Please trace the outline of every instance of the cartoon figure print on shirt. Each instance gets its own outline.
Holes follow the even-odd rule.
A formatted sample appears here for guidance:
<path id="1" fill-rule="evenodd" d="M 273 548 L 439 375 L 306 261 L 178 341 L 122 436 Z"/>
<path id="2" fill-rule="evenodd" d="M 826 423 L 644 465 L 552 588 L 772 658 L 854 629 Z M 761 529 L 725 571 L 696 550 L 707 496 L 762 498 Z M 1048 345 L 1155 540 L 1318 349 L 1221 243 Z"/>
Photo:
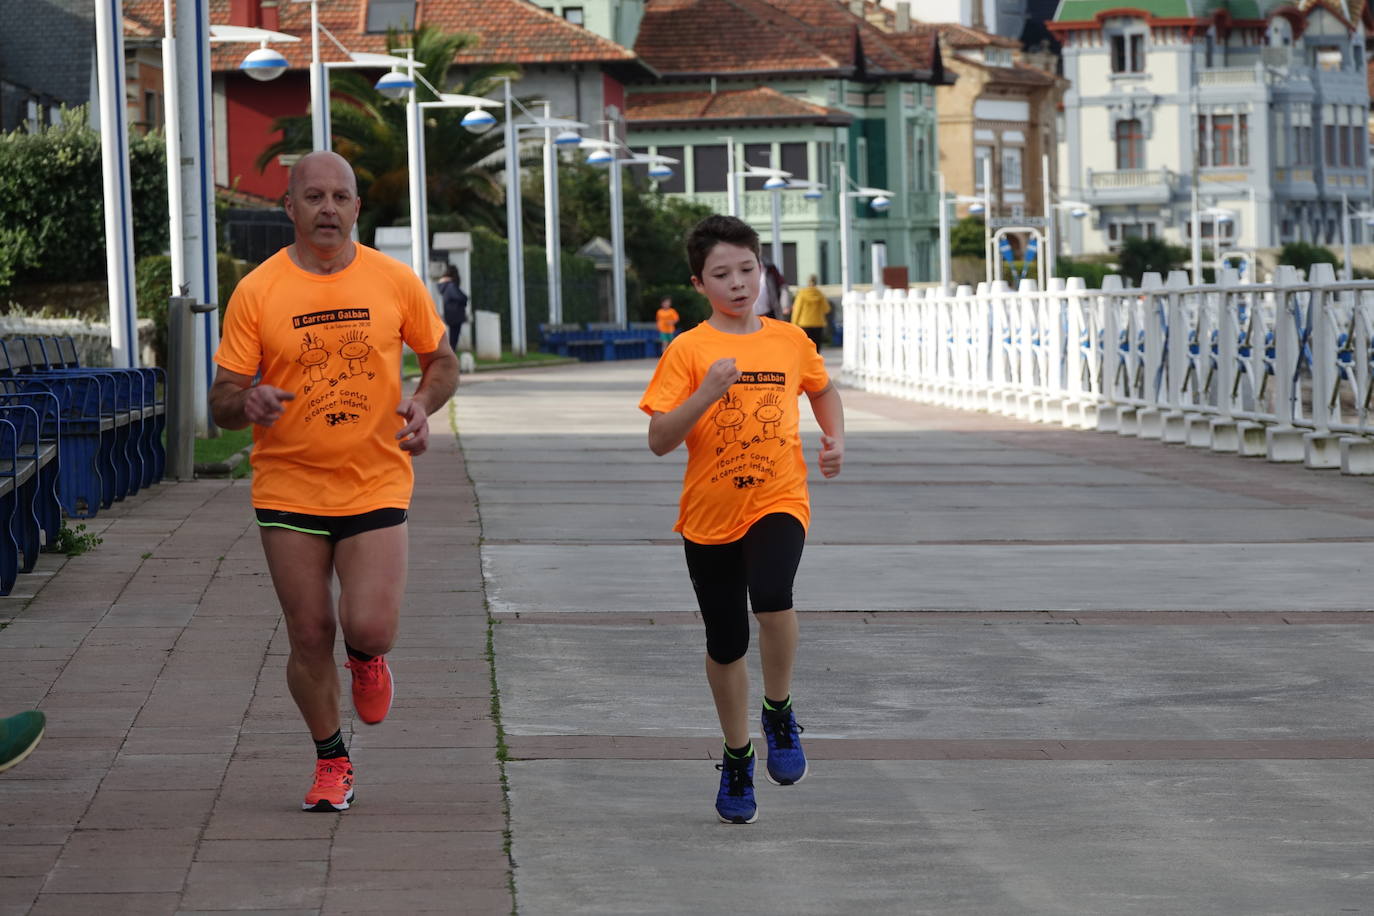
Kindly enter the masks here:
<path id="1" fill-rule="evenodd" d="M 373 409 L 367 383 L 375 379 L 377 373 L 366 366 L 375 349 L 368 339 L 371 317 L 369 308 L 350 308 L 292 316 L 294 328 L 311 327 L 317 330 L 306 330 L 302 338 L 300 355 L 296 359 L 307 379 L 301 392 L 308 397 L 305 423 L 311 423 L 321 417 L 327 427 L 355 424 Z"/>
<path id="2" fill-rule="evenodd" d="M 725 483 L 739 490 L 760 486 L 776 476 L 775 463 L 789 441 L 777 430 L 784 414 L 780 404 L 786 385 L 786 372 L 742 371 L 739 380 L 720 400 L 710 419 L 721 439 L 715 450 L 717 458 L 716 467 L 710 479 L 712 483 Z"/>

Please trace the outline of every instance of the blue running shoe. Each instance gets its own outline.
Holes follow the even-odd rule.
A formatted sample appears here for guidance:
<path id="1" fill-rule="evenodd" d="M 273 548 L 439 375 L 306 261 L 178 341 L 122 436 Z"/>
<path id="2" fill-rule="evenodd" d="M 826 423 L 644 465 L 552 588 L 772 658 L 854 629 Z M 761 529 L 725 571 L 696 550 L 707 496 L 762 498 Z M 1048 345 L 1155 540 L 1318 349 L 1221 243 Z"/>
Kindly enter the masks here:
<path id="1" fill-rule="evenodd" d="M 801 781 L 808 773 L 808 764 L 798 736 L 805 729 L 797 723 L 793 715 L 792 706 L 790 702 L 783 710 L 773 710 L 764 705 L 762 716 L 762 729 L 767 742 L 768 752 L 766 767 L 766 775 L 769 781 L 778 786 L 791 785 Z"/>
<path id="2" fill-rule="evenodd" d="M 725 752 L 721 763 L 715 766 L 722 774 L 716 802 L 716 809 L 721 822 L 731 824 L 750 824 L 756 821 L 758 814 L 755 800 L 753 782 L 754 765 L 757 755 L 752 752 L 745 758 L 736 758 Z"/>

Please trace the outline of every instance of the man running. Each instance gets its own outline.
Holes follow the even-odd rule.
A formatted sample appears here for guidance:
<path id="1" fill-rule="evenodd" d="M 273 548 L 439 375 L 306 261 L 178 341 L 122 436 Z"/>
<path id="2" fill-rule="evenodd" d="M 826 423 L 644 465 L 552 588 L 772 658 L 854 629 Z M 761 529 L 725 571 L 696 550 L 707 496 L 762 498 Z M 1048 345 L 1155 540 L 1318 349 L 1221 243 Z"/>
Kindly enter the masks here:
<path id="1" fill-rule="evenodd" d="M 228 304 L 209 401 L 215 423 L 232 430 L 254 425 L 252 498 L 266 559 L 287 626 L 291 649 L 287 683 L 316 744 L 315 780 L 301 807 L 311 811 L 346 811 L 354 797 L 353 768 L 341 732 L 339 679 L 334 654 L 336 629 L 342 628 L 356 714 L 364 723 L 379 724 L 390 710 L 394 682 L 385 658 L 396 638 L 407 569 L 406 519 L 414 481 L 411 460 L 427 450 L 428 417 L 441 408 L 456 389 L 459 367 L 427 289 L 407 266 L 350 239 L 360 208 L 355 173 L 343 157 L 325 150 L 302 157 L 291 171 L 285 208 L 295 227 L 295 239 L 242 280 Z M 403 343 L 417 352 L 423 375 L 413 396 L 403 397 L 401 377 Z M 335 575 L 340 586 L 337 608 L 330 588 Z"/>

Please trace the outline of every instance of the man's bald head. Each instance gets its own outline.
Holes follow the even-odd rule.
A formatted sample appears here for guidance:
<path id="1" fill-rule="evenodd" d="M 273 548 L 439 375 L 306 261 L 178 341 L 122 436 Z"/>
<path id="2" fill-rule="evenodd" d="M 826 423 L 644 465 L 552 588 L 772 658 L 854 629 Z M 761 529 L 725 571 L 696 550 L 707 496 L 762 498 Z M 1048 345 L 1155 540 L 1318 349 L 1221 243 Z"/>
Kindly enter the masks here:
<path id="1" fill-rule="evenodd" d="M 345 175 L 355 197 L 357 192 L 356 176 L 350 163 L 342 156 L 332 151 L 315 151 L 305 155 L 292 166 L 289 175 L 287 195 L 295 197 L 312 178 L 323 177 L 337 178 Z"/>

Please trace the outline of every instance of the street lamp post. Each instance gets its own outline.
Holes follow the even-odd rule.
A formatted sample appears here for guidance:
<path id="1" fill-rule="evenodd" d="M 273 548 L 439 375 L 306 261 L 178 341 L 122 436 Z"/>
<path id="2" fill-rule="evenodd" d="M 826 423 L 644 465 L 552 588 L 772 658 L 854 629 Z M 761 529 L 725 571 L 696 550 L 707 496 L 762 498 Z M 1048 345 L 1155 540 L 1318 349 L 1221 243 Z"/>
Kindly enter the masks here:
<path id="1" fill-rule="evenodd" d="M 771 192 L 771 230 L 770 251 L 772 263 L 781 270 L 783 262 L 783 247 L 781 237 L 781 192 L 789 187 L 793 173 L 779 169 L 750 166 L 740 174 L 746 178 L 765 178 L 764 189 Z"/>
<path id="2" fill-rule="evenodd" d="M 860 186 L 851 180 L 844 171 L 845 163 L 837 160 L 835 166 L 839 179 L 838 185 L 839 193 L 841 241 L 841 283 L 843 293 L 849 293 L 853 289 L 851 260 L 852 238 L 852 221 L 853 217 L 849 203 L 850 199 L 862 199 L 870 201 L 869 206 L 877 212 L 884 212 L 890 205 L 891 191 L 878 188 Z M 845 190 L 850 186 L 854 190 Z"/>
<path id="3" fill-rule="evenodd" d="M 652 176 L 662 178 L 672 174 L 667 165 L 679 163 L 677 159 L 656 154 L 633 154 L 626 158 L 619 158 L 620 143 L 616 138 L 614 122 L 606 122 L 609 128 L 610 140 L 583 139 L 582 146 L 595 150 L 587 159 L 590 164 L 607 166 L 612 170 L 609 177 L 612 241 L 612 261 L 613 321 L 624 326 L 628 321 L 625 283 L 625 267 L 623 209 L 623 189 L 620 168 L 626 165 L 647 165 Z"/>

